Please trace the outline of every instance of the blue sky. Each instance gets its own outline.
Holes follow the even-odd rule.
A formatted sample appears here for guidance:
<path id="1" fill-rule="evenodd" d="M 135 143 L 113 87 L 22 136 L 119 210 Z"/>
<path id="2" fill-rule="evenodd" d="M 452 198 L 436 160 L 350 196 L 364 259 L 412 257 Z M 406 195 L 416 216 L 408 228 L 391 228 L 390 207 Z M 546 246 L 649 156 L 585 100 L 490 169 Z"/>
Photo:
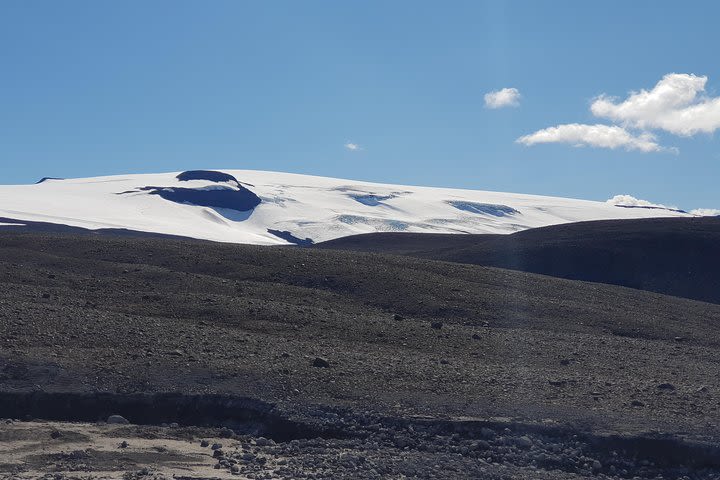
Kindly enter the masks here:
<path id="1" fill-rule="evenodd" d="M 265 169 L 388 182 L 546 194 L 602 200 L 621 193 L 681 208 L 720 208 L 720 153 L 712 100 L 720 94 L 719 2 L 605 1 L 601 2 L 425 1 L 72 1 L 3 0 L 0 9 L 0 183 L 31 183 L 44 176 L 70 177 L 207 168 Z M 630 92 L 651 89 L 671 72 L 706 77 L 691 103 L 669 112 L 636 111 Z M 485 94 L 505 88 L 518 89 L 519 105 L 488 109 Z M 677 112 L 701 104 L 700 128 L 689 132 L 676 124 Z M 566 130 L 542 133 L 545 128 L 569 124 L 615 127 L 612 132 L 578 130 L 565 139 Z M 596 134 L 629 134 L 612 148 L 597 145 Z M 590 109 L 599 95 L 615 96 L 603 117 Z M 635 149 L 639 137 L 658 147 L 646 152 Z M 517 142 L 540 131 L 530 142 Z"/>

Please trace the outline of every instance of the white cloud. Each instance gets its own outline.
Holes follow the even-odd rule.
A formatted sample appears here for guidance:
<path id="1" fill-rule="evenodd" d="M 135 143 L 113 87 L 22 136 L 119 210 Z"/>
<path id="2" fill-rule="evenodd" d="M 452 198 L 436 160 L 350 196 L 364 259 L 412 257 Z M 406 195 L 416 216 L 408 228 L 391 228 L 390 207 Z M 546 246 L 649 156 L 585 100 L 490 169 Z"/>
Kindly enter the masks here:
<path id="1" fill-rule="evenodd" d="M 488 108 L 495 109 L 506 107 L 518 107 L 521 95 L 518 89 L 514 88 L 502 88 L 504 89 L 489 92 L 484 95 L 485 106 Z"/>
<path id="2" fill-rule="evenodd" d="M 658 208 L 679 211 L 678 207 L 660 204 L 637 198 L 631 195 L 623 194 L 621 195 L 617 195 L 606 201 L 606 203 L 618 206 L 629 207 L 635 207 Z M 699 208 L 691 210 L 687 213 L 698 216 L 720 216 L 720 209 Z"/>
<path id="3" fill-rule="evenodd" d="M 599 97 L 591 104 L 591 112 L 598 117 L 605 118 L 641 129 L 661 129 L 676 135 L 691 136 L 701 132 L 711 133 L 720 128 L 720 97 L 709 97 L 704 94 L 707 77 L 688 74 L 671 73 L 666 75 L 650 90 L 643 90 L 630 94 L 623 102 L 618 102 L 614 99 L 605 95 Z"/>
<path id="4" fill-rule="evenodd" d="M 619 206 L 634 207 L 648 207 L 670 209 L 677 209 L 674 207 L 668 207 L 664 205 L 660 204 L 653 203 L 646 200 L 639 199 L 631 195 L 623 194 L 617 195 L 606 201 L 606 203 Z"/>
<path id="5" fill-rule="evenodd" d="M 579 147 L 584 146 L 607 148 L 613 149 L 620 148 L 627 150 L 638 150 L 644 152 L 656 152 L 666 150 L 655 142 L 654 136 L 646 132 L 636 136 L 619 126 L 611 126 L 599 124 L 592 125 L 580 124 L 565 124 L 543 129 L 528 135 L 518 138 L 516 142 L 529 146 L 544 143 L 563 143 Z"/>
<path id="6" fill-rule="evenodd" d="M 532 134 L 521 137 L 517 141 L 526 145 L 533 145 L 539 143 L 567 143 L 579 146 L 589 146 L 615 149 L 619 147 L 646 152 L 668 151 L 677 152 L 676 148 L 665 148 L 660 146 L 650 131 L 660 130 L 681 136 L 692 136 L 699 133 L 713 133 L 720 128 L 720 97 L 709 97 L 705 92 L 707 77 L 690 74 L 671 73 L 664 76 L 652 89 L 633 92 L 624 100 L 620 101 L 606 95 L 601 95 L 592 102 L 590 110 L 594 116 L 611 120 L 615 125 L 589 125 L 571 124 L 543 129 Z M 631 129 L 640 133 L 631 133 Z"/>
<path id="7" fill-rule="evenodd" d="M 343 146 L 347 149 L 351 151 L 355 151 L 362 150 L 361 146 L 355 143 L 348 142 Z"/>
<path id="8" fill-rule="evenodd" d="M 694 215 L 701 216 L 720 216 L 720 209 L 719 209 L 698 208 L 700 209 L 694 209 L 689 212 L 690 213 Z"/>

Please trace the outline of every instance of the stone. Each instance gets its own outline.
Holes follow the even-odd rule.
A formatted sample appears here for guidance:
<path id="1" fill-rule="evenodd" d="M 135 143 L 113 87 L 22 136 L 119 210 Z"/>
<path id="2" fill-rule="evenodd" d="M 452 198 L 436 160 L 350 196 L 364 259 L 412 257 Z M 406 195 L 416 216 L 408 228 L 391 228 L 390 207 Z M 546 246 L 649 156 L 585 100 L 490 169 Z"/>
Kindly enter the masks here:
<path id="1" fill-rule="evenodd" d="M 522 436 L 515 440 L 516 445 L 521 448 L 525 448 L 526 449 L 531 447 L 533 443 L 529 436 Z"/>
<path id="2" fill-rule="evenodd" d="M 120 415 L 110 415 L 107 420 L 108 425 L 109 424 L 129 424 L 130 422 L 124 417 Z"/>
<path id="3" fill-rule="evenodd" d="M 256 445 L 260 447 L 270 446 L 274 444 L 274 442 L 264 437 L 260 437 L 256 439 Z"/>
<path id="4" fill-rule="evenodd" d="M 328 360 L 324 358 L 320 357 L 316 357 L 311 364 L 315 367 L 322 368 L 329 368 L 330 364 Z"/>

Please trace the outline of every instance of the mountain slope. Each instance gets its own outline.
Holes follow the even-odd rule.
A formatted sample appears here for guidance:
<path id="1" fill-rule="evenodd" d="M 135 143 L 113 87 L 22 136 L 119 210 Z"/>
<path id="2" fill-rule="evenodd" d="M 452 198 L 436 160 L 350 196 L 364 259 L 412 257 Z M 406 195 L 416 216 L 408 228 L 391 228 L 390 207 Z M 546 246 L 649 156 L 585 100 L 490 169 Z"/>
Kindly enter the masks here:
<path id="1" fill-rule="evenodd" d="M 64 180 L 47 178 L 34 185 L 0 187 L 0 217 L 3 223 L 58 224 L 94 230 L 128 230 L 227 242 L 261 244 L 308 244 L 356 234 L 378 232 L 453 233 L 512 233 L 530 228 L 587 220 L 679 216 L 690 216 L 679 211 L 624 208 L 599 202 L 530 195 L 454 189 L 381 184 L 294 174 L 241 170 L 199 171 L 146 175 L 130 175 Z M 5 225 L 0 231 L 19 228 Z"/>
<path id="2" fill-rule="evenodd" d="M 509 235 L 468 235 L 464 236 L 393 234 L 375 234 L 346 237 L 319 244 L 317 248 L 328 248 L 409 255 L 424 258 L 513 269 L 564 278 L 613 284 L 716 303 L 720 303 L 720 218 L 678 218 L 583 222 L 533 229 Z"/>

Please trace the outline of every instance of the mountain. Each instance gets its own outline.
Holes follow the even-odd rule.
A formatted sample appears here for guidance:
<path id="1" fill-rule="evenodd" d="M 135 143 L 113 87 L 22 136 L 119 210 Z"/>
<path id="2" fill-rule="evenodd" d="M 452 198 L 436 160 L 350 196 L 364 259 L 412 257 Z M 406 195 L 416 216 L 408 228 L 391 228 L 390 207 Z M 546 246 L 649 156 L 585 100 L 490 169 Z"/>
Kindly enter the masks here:
<path id="1" fill-rule="evenodd" d="M 506 268 L 570 279 L 613 284 L 720 304 L 720 217 L 674 218 L 581 222 L 533 229 L 509 235 L 452 235 L 372 234 L 346 237 L 319 244 L 317 248 L 325 248 L 408 255 L 423 258 Z"/>
<path id="2" fill-rule="evenodd" d="M 505 234 L 543 226 L 589 220 L 689 216 L 686 212 L 658 209 L 622 208 L 602 202 L 541 196 L 483 191 L 382 184 L 296 174 L 243 170 L 198 170 L 174 173 L 113 176 L 79 179 L 44 178 L 35 185 L 0 186 L 0 221 L 2 230 L 17 229 L 19 223 L 30 229 L 56 229 L 60 228 L 140 232 L 235 243 L 266 244 L 310 244 L 356 234 L 380 232 L 453 233 L 475 234 L 484 233 Z"/>

